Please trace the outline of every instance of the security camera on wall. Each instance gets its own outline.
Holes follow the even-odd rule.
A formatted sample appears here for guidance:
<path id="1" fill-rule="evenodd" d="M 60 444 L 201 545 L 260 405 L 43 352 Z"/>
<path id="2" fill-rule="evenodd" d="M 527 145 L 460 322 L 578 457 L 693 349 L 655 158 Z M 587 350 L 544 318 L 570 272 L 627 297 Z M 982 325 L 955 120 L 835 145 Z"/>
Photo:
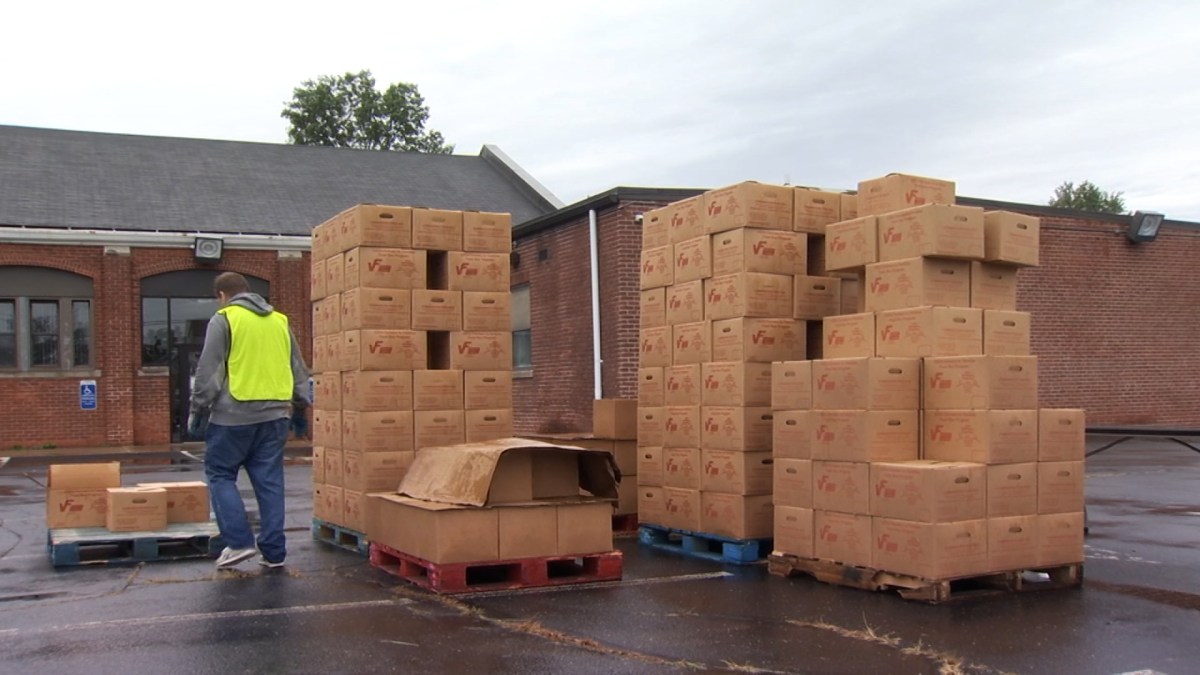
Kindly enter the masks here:
<path id="1" fill-rule="evenodd" d="M 637 214 L 634 216 L 634 220 L 635 224 L 639 225 L 639 226 L 643 224 L 644 218 L 643 214 Z"/>

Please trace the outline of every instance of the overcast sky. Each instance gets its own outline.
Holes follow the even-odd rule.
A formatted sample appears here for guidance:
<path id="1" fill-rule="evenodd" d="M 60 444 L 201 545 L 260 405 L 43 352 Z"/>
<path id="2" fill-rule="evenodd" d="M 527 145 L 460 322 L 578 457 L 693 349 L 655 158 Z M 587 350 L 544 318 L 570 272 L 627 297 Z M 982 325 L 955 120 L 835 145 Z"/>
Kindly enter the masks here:
<path id="1" fill-rule="evenodd" d="M 1090 180 L 1104 189 L 1124 192 L 1128 208 L 1163 211 L 1170 219 L 1200 220 L 1200 2 L 1124 2 L 915 0 L 734 2 L 635 1 L 573 2 L 261 2 L 9 2 L 0 47 L 0 124 L 137 134 L 285 143 L 286 125 L 279 112 L 302 80 L 369 68 L 381 86 L 400 80 L 417 84 L 432 112 L 428 127 L 442 132 L 461 154 L 477 154 L 482 144 L 496 144 L 567 204 L 616 186 L 713 187 L 749 179 L 846 189 L 867 178 L 898 171 L 956 180 L 961 196 L 1044 204 L 1060 182 Z"/>

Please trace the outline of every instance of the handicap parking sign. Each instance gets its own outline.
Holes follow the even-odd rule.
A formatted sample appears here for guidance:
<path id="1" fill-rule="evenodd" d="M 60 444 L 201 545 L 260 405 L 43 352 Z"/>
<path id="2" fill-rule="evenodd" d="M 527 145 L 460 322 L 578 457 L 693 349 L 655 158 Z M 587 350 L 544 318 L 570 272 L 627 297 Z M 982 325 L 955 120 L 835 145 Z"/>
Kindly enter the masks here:
<path id="1" fill-rule="evenodd" d="M 97 410 L 97 384 L 95 380 L 80 380 L 80 410 Z"/>

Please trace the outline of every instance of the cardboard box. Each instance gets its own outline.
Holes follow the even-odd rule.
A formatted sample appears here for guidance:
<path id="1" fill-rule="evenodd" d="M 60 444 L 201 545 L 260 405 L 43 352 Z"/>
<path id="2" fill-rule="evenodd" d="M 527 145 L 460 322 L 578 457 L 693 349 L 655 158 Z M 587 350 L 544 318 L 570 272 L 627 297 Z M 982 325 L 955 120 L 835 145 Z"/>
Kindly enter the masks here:
<path id="1" fill-rule="evenodd" d="M 706 318 L 714 320 L 744 317 L 772 318 L 791 317 L 793 310 L 793 278 L 788 275 L 743 272 L 704 280 Z"/>
<path id="2" fill-rule="evenodd" d="M 470 253 L 453 251 L 447 254 L 447 262 L 445 270 L 447 290 L 455 291 L 496 292 L 509 293 L 511 288 L 510 255 L 502 253 Z"/>
<path id="3" fill-rule="evenodd" d="M 720 276 L 745 272 L 753 272 L 790 275 L 803 274 L 807 269 L 807 246 L 806 235 L 799 233 L 757 229 L 737 229 L 711 236 L 712 260 L 710 276 Z M 677 268 L 675 281 L 679 281 Z"/>
<path id="4" fill-rule="evenodd" d="M 1031 355 L 1031 314 L 1027 312 L 995 310 L 983 310 L 983 353 L 990 355 Z"/>
<path id="5" fill-rule="evenodd" d="M 635 399 L 595 399 L 593 403 L 593 435 L 598 438 L 628 440 L 637 439 L 638 403 Z"/>
<path id="6" fill-rule="evenodd" d="M 335 295 L 313 302 L 313 329 L 314 335 L 327 335 L 336 333 L 341 330 L 341 295 Z"/>
<path id="7" fill-rule="evenodd" d="M 1038 542 L 1037 529 L 1038 517 L 1034 515 L 1019 515 L 1017 516 L 991 518 L 987 521 L 988 533 L 988 569 L 997 572 L 1032 569 L 1038 566 Z"/>
<path id="8" fill-rule="evenodd" d="M 665 489 L 660 486 L 639 485 L 637 505 L 639 523 L 646 523 L 661 525 L 669 528 L 666 507 Z"/>
<path id="9" fill-rule="evenodd" d="M 772 452 L 775 458 L 811 459 L 813 438 L 812 427 L 812 412 L 807 410 L 791 410 L 783 411 L 775 410 L 773 416 Z"/>
<path id="10" fill-rule="evenodd" d="M 960 307 L 925 307 L 890 310 L 877 312 L 876 353 L 881 356 L 904 357 L 979 355 L 984 352 L 983 310 Z"/>
<path id="11" fill-rule="evenodd" d="M 427 267 L 427 254 L 423 251 L 395 248 L 361 247 L 345 252 L 344 269 L 344 288 L 338 288 L 336 292 L 358 288 L 393 289 L 417 289 L 426 287 Z M 332 294 L 335 290 L 331 279 L 328 292 Z M 334 257 L 327 264 L 332 269 Z"/>
<path id="12" fill-rule="evenodd" d="M 774 462 L 772 492 L 776 506 L 800 507 L 808 509 L 813 508 L 813 468 L 811 460 L 783 458 L 776 458 Z"/>
<path id="13" fill-rule="evenodd" d="M 672 363 L 678 365 L 699 364 L 712 360 L 711 322 L 704 321 L 685 324 L 677 324 L 672 327 L 673 334 Z"/>
<path id="14" fill-rule="evenodd" d="M 594 554 L 614 550 L 612 528 L 613 507 L 609 504 L 601 501 L 575 504 L 560 504 L 556 506 L 557 518 L 557 555 L 561 556 Z"/>
<path id="15" fill-rule="evenodd" d="M 671 241 L 670 219 L 674 208 L 669 205 L 665 207 L 648 211 L 643 214 L 643 220 L 641 228 L 642 244 L 642 250 L 657 248 L 669 245 Z"/>
<path id="16" fill-rule="evenodd" d="M 656 248 L 643 250 L 641 256 L 640 288 L 644 290 L 672 285 L 674 281 L 673 251 L 671 245 Z"/>
<path id="17" fill-rule="evenodd" d="M 774 462 L 771 451 L 747 452 L 724 450 L 705 449 L 701 451 L 702 474 L 700 488 L 706 492 L 716 492 L 741 495 L 768 495 L 772 494 Z"/>
<path id="18" fill-rule="evenodd" d="M 638 413 L 638 447 L 660 447 L 664 446 L 666 407 L 654 407 L 650 408 L 640 407 Z"/>
<path id="19" fill-rule="evenodd" d="M 969 260 L 978 260 L 984 257 L 984 213 L 982 208 L 939 204 L 926 205 L 878 215 L 879 249 L 878 253 L 880 262 L 924 256 L 931 256 Z"/>
<path id="20" fill-rule="evenodd" d="M 774 506 L 774 551 L 804 558 L 815 558 L 814 541 L 814 509 L 782 505 L 776 500 Z"/>
<path id="21" fill-rule="evenodd" d="M 794 295 L 793 318 L 808 320 L 820 320 L 826 317 L 842 313 L 842 302 L 841 298 L 842 280 L 834 277 L 796 275 L 794 285 Z"/>
<path id="22" fill-rule="evenodd" d="M 414 330 L 435 331 L 462 331 L 463 301 L 462 292 L 458 291 L 432 290 L 416 289 L 411 291 L 412 305 L 411 325 Z"/>
<path id="23" fill-rule="evenodd" d="M 860 313 L 865 312 L 865 294 L 863 290 L 865 273 L 860 273 L 858 277 L 853 279 L 841 278 L 841 308 L 839 313 L 843 314 Z"/>
<path id="24" fill-rule="evenodd" d="M 1085 515 L 1082 511 L 1073 513 L 1045 514 L 1037 516 L 1038 566 L 1043 567 L 1068 564 L 1081 563 L 1084 559 L 1084 533 Z"/>
<path id="25" fill-rule="evenodd" d="M 107 491 L 106 529 L 113 532 L 155 532 L 165 530 L 168 523 L 166 490 L 159 488 L 135 487 L 130 488 L 110 487 Z"/>
<path id="26" fill-rule="evenodd" d="M 876 316 L 873 311 L 864 313 L 832 316 L 822 319 L 822 358 L 828 359 L 858 357 L 875 357 L 876 345 L 875 336 Z"/>
<path id="27" fill-rule="evenodd" d="M 704 321 L 704 296 L 703 283 L 701 279 L 684 283 L 677 283 L 665 289 L 665 324 L 671 325 Z M 642 293 L 652 292 L 664 289 L 653 289 Z"/>
<path id="28" fill-rule="evenodd" d="M 327 297 L 326 261 L 323 259 L 316 259 L 316 255 L 314 251 L 313 255 L 314 259 L 310 273 L 310 300 L 315 301 Z"/>
<path id="29" fill-rule="evenodd" d="M 870 514 L 870 473 L 873 465 L 861 462 L 813 460 L 813 502 L 814 508 L 847 513 Z"/>
<path id="30" fill-rule="evenodd" d="M 465 415 L 463 410 L 443 410 L 413 412 L 415 449 L 420 450 L 429 447 L 440 447 L 465 443 Z"/>
<path id="31" fill-rule="evenodd" d="M 342 350 L 342 370 L 349 371 L 363 370 L 370 371 L 421 370 L 427 367 L 428 359 L 426 335 L 423 331 L 374 329 L 343 331 Z"/>
<path id="32" fill-rule="evenodd" d="M 701 406 L 667 406 L 663 411 L 663 433 L 662 442 L 654 445 L 661 445 L 665 447 L 692 448 L 700 448 L 701 440 Z"/>
<path id="33" fill-rule="evenodd" d="M 814 459 L 853 462 L 897 461 L 914 460 L 920 457 L 919 413 L 915 410 L 881 411 L 849 410 L 816 410 L 811 417 L 814 435 L 812 453 Z"/>
<path id="34" fill-rule="evenodd" d="M 749 496 L 716 492 L 701 491 L 702 516 L 700 528 L 703 532 L 731 537 L 738 539 L 772 538 L 774 525 L 774 507 L 770 495 L 759 495 Z"/>
<path id="35" fill-rule="evenodd" d="M 337 372 L 330 373 L 319 373 L 313 375 L 313 399 L 312 404 L 315 409 L 334 410 L 342 410 L 342 374 Z"/>
<path id="36" fill-rule="evenodd" d="M 853 194 L 848 192 L 844 192 L 840 194 L 841 208 L 841 220 L 848 220 L 856 218 L 860 216 L 857 203 L 857 194 Z"/>
<path id="37" fill-rule="evenodd" d="M 666 379 L 664 391 L 664 404 L 668 406 L 701 406 L 703 400 L 702 363 L 674 366 L 663 369 Z"/>
<path id="38" fill-rule="evenodd" d="M 1023 214 L 1001 211 L 992 211 L 984 213 L 985 241 L 984 260 L 1018 266 L 1037 266 L 1039 262 L 1040 236 L 1040 218 Z"/>
<path id="39" fill-rule="evenodd" d="M 706 234 L 704 219 L 704 195 L 701 194 L 672 204 L 665 208 L 669 210 L 669 243 L 673 244 L 691 239 Z"/>
<path id="40" fill-rule="evenodd" d="M 499 515 L 502 509 L 482 509 L 414 499 L 395 494 L 370 494 L 368 498 L 366 533 L 369 540 L 380 543 L 430 562 L 442 564 L 489 561 L 499 559 Z"/>
<path id="41" fill-rule="evenodd" d="M 858 182 L 857 208 L 859 215 L 878 215 L 926 204 L 955 204 L 955 182 L 898 173 L 893 173 L 882 177 Z"/>
<path id="42" fill-rule="evenodd" d="M 343 516 L 340 524 L 354 531 L 363 532 L 365 529 L 365 497 L 364 493 L 343 488 Z"/>
<path id="43" fill-rule="evenodd" d="M 825 235 L 824 260 L 824 273 L 839 271 L 855 271 L 878 261 L 878 229 L 877 218 L 873 215 L 865 216 L 832 224 L 827 227 Z"/>
<path id="44" fill-rule="evenodd" d="M 637 472 L 638 450 L 636 441 L 628 439 L 616 439 L 601 437 L 594 434 L 572 433 L 555 434 L 522 435 L 521 437 L 541 441 L 555 445 L 607 451 L 611 453 L 618 469 L 623 477 L 635 476 Z"/>
<path id="45" fill-rule="evenodd" d="M 986 466 L 979 464 L 960 462 L 940 462 L 932 460 L 918 460 L 909 462 L 877 463 L 870 465 L 870 513 L 875 516 L 922 522 L 946 522 L 986 518 Z"/>
<path id="46" fill-rule="evenodd" d="M 48 470 L 47 497 L 47 525 L 49 529 L 64 528 L 101 527 L 105 526 L 108 507 L 107 488 L 120 487 L 120 464 L 116 462 L 83 464 L 51 465 Z"/>
<path id="47" fill-rule="evenodd" d="M 813 399 L 813 361 L 780 361 L 772 364 L 771 387 L 771 405 L 774 410 L 804 410 L 812 407 Z"/>
<path id="48" fill-rule="evenodd" d="M 412 372 L 413 392 L 411 409 L 419 411 L 464 409 L 464 380 L 462 371 L 454 370 L 421 370 Z"/>
<path id="49" fill-rule="evenodd" d="M 320 224 L 315 227 L 312 232 L 311 256 L 314 262 L 318 261 L 322 261 L 337 252 L 331 243 L 337 226 L 333 223 L 336 217 Z"/>
<path id="50" fill-rule="evenodd" d="M 412 211 L 411 207 L 370 204 L 359 204 L 340 214 L 338 220 L 337 247 L 343 251 L 363 246 L 410 248 L 412 241 Z"/>
<path id="51" fill-rule="evenodd" d="M 1037 408 L 1037 356 L 965 356 L 961 357 L 929 357 L 924 360 L 924 393 L 923 404 L 926 409 L 976 409 L 1027 410 Z"/>
<path id="52" fill-rule="evenodd" d="M 488 332 L 473 331 L 469 332 L 450 332 L 450 356 L 449 365 L 451 369 L 467 371 L 493 371 L 511 369 L 513 361 L 512 350 L 512 333 L 508 331 L 494 331 Z"/>
<path id="53" fill-rule="evenodd" d="M 512 409 L 514 406 L 512 388 L 512 374 L 510 370 L 498 370 L 496 371 L 468 371 L 463 373 L 465 408 L 469 410 L 494 409 Z"/>
<path id="54" fill-rule="evenodd" d="M 507 213 L 501 213 L 466 211 L 463 215 L 463 250 L 467 252 L 500 253 L 509 253 L 512 249 L 512 222 L 511 215 Z"/>
<path id="55" fill-rule="evenodd" d="M 810 188 L 799 187 L 795 189 L 794 202 L 793 230 L 797 232 L 804 232 L 820 235 L 824 235 L 828 225 L 847 219 L 842 213 L 841 205 L 842 197 L 841 193 Z"/>
<path id="56" fill-rule="evenodd" d="M 777 361 L 791 361 L 804 359 L 806 351 L 806 333 L 804 321 L 785 318 L 761 319 L 738 318 L 712 322 L 712 361 L 739 361 L 769 363 Z"/>
<path id="57" fill-rule="evenodd" d="M 660 287 L 640 291 L 639 328 L 648 328 L 664 326 L 668 324 L 666 310 L 666 288 Z M 702 301 L 699 308 L 702 320 Z M 700 286 L 702 295 L 702 283 Z"/>
<path id="58" fill-rule="evenodd" d="M 638 449 L 637 471 L 636 472 L 638 486 L 665 486 L 665 449 L 658 447 L 643 447 Z"/>
<path id="59" fill-rule="evenodd" d="M 667 487 L 695 490 L 701 489 L 703 468 L 701 451 L 697 448 L 668 448 L 663 449 L 662 453 L 663 467 L 663 484 Z"/>
<path id="60" fill-rule="evenodd" d="M 612 515 L 618 516 L 625 515 L 638 516 L 638 508 L 639 486 L 634 479 L 636 479 L 635 475 L 627 476 L 618 486 L 618 499 L 616 507 Z M 612 526 L 610 521 L 610 537 L 612 532 Z"/>
<path id="61" fill-rule="evenodd" d="M 987 512 L 988 518 L 996 518 L 1012 516 L 1031 516 L 1037 514 L 1038 496 L 1037 486 L 1038 466 L 1034 461 L 1028 463 L 988 466 Z"/>
<path id="62" fill-rule="evenodd" d="M 709 362 L 702 365 L 702 405 L 711 406 L 752 406 L 767 407 L 771 405 L 771 389 L 773 364 L 737 362 Z"/>
<path id="63" fill-rule="evenodd" d="M 924 415 L 924 429 L 923 458 L 944 461 L 962 461 L 989 464 L 1010 464 L 1037 461 L 1038 414 L 1036 410 L 925 410 Z"/>
<path id="64" fill-rule="evenodd" d="M 1039 410 L 1038 439 L 1038 460 L 1043 462 L 1060 461 L 1083 461 L 1086 453 L 1086 428 L 1085 411 L 1081 409 L 1059 409 L 1043 408 Z"/>
<path id="65" fill-rule="evenodd" d="M 510 330 L 512 326 L 511 294 L 507 292 L 490 292 L 464 291 L 462 295 L 462 329 L 468 331 L 499 331 Z"/>
<path id="66" fill-rule="evenodd" d="M 340 351 L 341 336 L 313 336 L 313 360 L 312 367 L 314 373 L 338 372 L 340 368 Z M 332 348 L 330 344 L 332 338 L 338 349 Z"/>
<path id="67" fill-rule="evenodd" d="M 937 305 L 955 307 L 971 307 L 971 262 L 965 261 L 925 258 L 909 258 L 867 265 L 865 281 L 865 306 L 867 311 L 877 311 Z"/>
<path id="68" fill-rule="evenodd" d="M 638 397 L 637 402 L 639 407 L 661 407 L 665 405 L 665 382 L 664 369 L 659 367 L 639 368 L 637 377 L 638 385 Z"/>
<path id="69" fill-rule="evenodd" d="M 513 425 L 513 411 L 509 409 L 495 409 L 493 410 L 471 410 L 465 412 L 465 442 L 474 443 L 506 438 L 514 436 Z"/>
<path id="70" fill-rule="evenodd" d="M 865 410 L 914 411 L 919 410 L 921 389 L 920 360 L 915 358 L 895 358 L 855 357 L 812 361 L 812 408 L 824 410 Z"/>
<path id="71" fill-rule="evenodd" d="M 1037 488 L 1038 492 L 1037 507 L 1038 514 L 1065 513 L 1083 511 L 1085 499 L 1084 480 L 1085 480 L 1084 461 L 1070 461 L 1068 462 L 1041 462 L 1037 464 L 1038 469 Z"/>
<path id="72" fill-rule="evenodd" d="M 873 518 L 873 567 L 884 571 L 911 575 L 930 580 L 940 580 L 981 574 L 989 570 L 987 521 L 982 519 L 936 523 L 924 523 L 885 518 Z"/>
<path id="73" fill-rule="evenodd" d="M 167 523 L 183 523 L 206 522 L 210 521 L 210 499 L 208 485 L 201 481 L 181 482 L 138 483 L 138 488 L 160 488 L 166 491 L 167 509 Z"/>
<path id="74" fill-rule="evenodd" d="M 313 443 L 329 449 L 338 449 L 342 447 L 342 411 L 316 409 L 313 413 L 312 428 Z"/>
<path id="75" fill-rule="evenodd" d="M 698 489 L 685 489 L 669 487 L 664 487 L 662 490 L 664 497 L 665 526 L 673 528 L 697 532 L 702 531 L 702 517 L 701 494 Z"/>
<path id="76" fill-rule="evenodd" d="M 412 239 L 412 248 L 417 249 L 451 252 L 463 250 L 464 217 L 463 212 L 423 208 L 415 208 L 413 212 Z"/>
<path id="77" fill-rule="evenodd" d="M 702 444 L 697 442 L 696 447 L 747 452 L 770 450 L 773 433 L 773 415 L 770 407 L 712 406 L 705 406 L 701 409 L 703 422 L 701 438 Z"/>
<path id="78" fill-rule="evenodd" d="M 346 258 L 346 254 L 339 253 L 328 257 L 325 261 L 325 288 L 327 296 L 339 294 L 347 289 Z"/>
<path id="79" fill-rule="evenodd" d="M 707 192 L 703 195 L 704 211 L 703 220 L 706 233 L 718 233 L 740 228 L 751 228 L 792 231 L 794 188 L 748 181 Z"/>
<path id="80" fill-rule="evenodd" d="M 338 486 L 328 485 L 324 485 L 321 491 L 322 505 L 321 509 L 326 521 L 336 524 L 344 524 L 345 518 L 345 511 L 344 488 Z"/>
<path id="81" fill-rule="evenodd" d="M 814 509 L 814 553 L 817 558 L 838 562 L 847 565 L 869 567 L 873 566 L 872 551 L 872 518 L 868 515 L 844 513 L 821 509 Z"/>
<path id="82" fill-rule="evenodd" d="M 415 452 L 410 451 L 392 452 L 366 452 L 355 450 L 347 450 L 343 453 L 343 466 L 342 485 L 347 490 L 361 493 L 374 492 L 395 492 L 415 457 Z"/>
<path id="83" fill-rule="evenodd" d="M 712 241 L 708 235 L 702 235 L 698 237 L 673 244 L 673 258 L 674 264 L 673 281 L 676 285 L 711 277 L 713 273 Z"/>
<path id="84" fill-rule="evenodd" d="M 312 451 L 311 463 L 312 469 L 312 483 L 325 483 L 325 465 L 326 449 L 320 446 L 313 446 Z"/>
<path id="85" fill-rule="evenodd" d="M 672 326 L 665 326 L 641 329 L 640 334 L 639 363 L 640 367 L 664 367 L 672 365 L 673 343 Z"/>
<path id="86" fill-rule="evenodd" d="M 323 454 L 324 464 L 323 478 L 322 482 L 327 485 L 337 487 L 343 487 L 345 480 L 345 451 L 340 449 L 327 448 Z"/>
<path id="87" fill-rule="evenodd" d="M 1017 310 L 1017 268 L 1002 264 L 990 263 L 972 262 L 970 270 L 970 306 L 975 308 L 1013 311 Z"/>
<path id="88" fill-rule="evenodd" d="M 412 371 L 403 370 L 389 371 L 380 371 L 349 371 L 341 374 L 340 378 L 341 384 L 340 407 L 347 411 L 371 412 L 393 410 L 412 410 L 414 402 Z M 318 409 L 324 409 L 323 405 L 318 404 Z"/>

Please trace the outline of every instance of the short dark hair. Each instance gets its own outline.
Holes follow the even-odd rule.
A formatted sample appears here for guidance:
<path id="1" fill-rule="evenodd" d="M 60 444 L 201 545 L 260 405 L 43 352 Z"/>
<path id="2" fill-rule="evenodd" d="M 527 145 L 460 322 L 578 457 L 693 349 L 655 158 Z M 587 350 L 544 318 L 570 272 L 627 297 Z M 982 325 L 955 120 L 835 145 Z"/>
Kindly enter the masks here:
<path id="1" fill-rule="evenodd" d="M 214 293 L 223 293 L 230 297 L 242 293 L 250 292 L 249 286 L 245 277 L 239 273 L 233 272 L 225 272 L 220 274 L 214 279 L 213 286 Z"/>

